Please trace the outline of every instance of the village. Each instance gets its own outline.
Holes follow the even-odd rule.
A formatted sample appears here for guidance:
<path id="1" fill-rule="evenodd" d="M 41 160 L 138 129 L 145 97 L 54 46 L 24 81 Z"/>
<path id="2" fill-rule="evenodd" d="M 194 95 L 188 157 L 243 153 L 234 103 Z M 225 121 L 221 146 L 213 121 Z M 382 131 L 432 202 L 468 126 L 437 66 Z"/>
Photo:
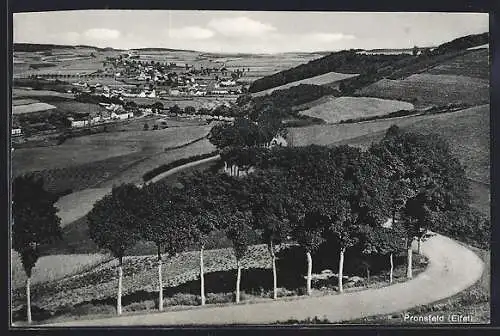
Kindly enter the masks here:
<path id="1" fill-rule="evenodd" d="M 29 73 L 24 75 L 24 80 L 28 80 L 43 88 L 47 85 L 65 95 L 66 99 L 87 104 L 87 109 L 75 108 L 64 114 L 56 113 L 59 105 L 30 99 L 13 100 L 13 124 L 11 135 L 15 137 L 37 133 L 53 133 L 65 129 L 77 129 L 135 119 L 148 116 L 171 117 L 200 120 L 206 122 L 213 120 L 232 121 L 233 117 L 220 112 L 219 106 L 229 106 L 245 89 L 238 81 L 248 69 L 238 69 L 230 71 L 223 65 L 218 64 L 211 67 L 197 66 L 172 62 L 149 61 L 141 60 L 137 51 L 129 51 L 113 56 L 106 56 L 101 68 L 93 72 L 81 72 L 63 73 L 56 71 Z M 200 97 L 213 98 L 213 103 L 197 109 L 191 106 L 179 107 L 176 103 L 176 99 L 193 100 Z M 162 119 L 152 127 L 163 128 L 168 124 Z M 54 124 L 46 120 L 53 118 L 60 119 Z M 223 99 L 222 104 L 218 99 Z"/>

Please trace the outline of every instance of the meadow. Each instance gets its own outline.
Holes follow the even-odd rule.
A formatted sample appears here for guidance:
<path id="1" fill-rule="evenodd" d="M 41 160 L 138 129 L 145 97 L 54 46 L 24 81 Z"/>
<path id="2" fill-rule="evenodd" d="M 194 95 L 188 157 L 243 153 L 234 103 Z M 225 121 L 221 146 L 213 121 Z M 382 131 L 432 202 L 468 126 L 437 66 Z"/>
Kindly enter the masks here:
<path id="1" fill-rule="evenodd" d="M 489 104 L 489 81 L 485 79 L 476 78 L 459 75 L 454 75 L 442 74 L 436 75 L 422 73 L 424 74 L 414 74 L 404 79 L 399 80 L 383 79 L 364 88 L 357 91 L 356 95 L 360 96 L 375 97 L 387 99 L 393 99 L 411 102 L 416 106 L 446 105 L 450 103 L 463 103 L 472 105 Z"/>
<path id="2" fill-rule="evenodd" d="M 458 75 L 483 79 L 488 80 L 490 75 L 489 60 L 489 49 L 481 49 L 476 51 L 467 53 L 465 54 L 444 62 L 428 70 L 426 73 L 431 74 Z"/>
<path id="3" fill-rule="evenodd" d="M 56 255 L 42 256 L 37 262 L 33 270 L 31 282 L 34 285 L 42 283 L 51 283 L 62 279 L 88 270 L 103 262 L 109 260 L 109 255 L 96 253 L 94 254 L 84 254 Z M 11 288 L 15 290 L 24 287 L 27 278 L 24 269 L 22 266 L 20 255 L 12 249 L 11 254 Z"/>
<path id="4" fill-rule="evenodd" d="M 327 97 L 318 104 L 300 112 L 300 114 L 325 120 L 328 123 L 337 123 L 344 120 L 365 117 L 378 116 L 401 110 L 413 110 L 414 108 L 413 104 L 406 102 L 366 97 Z"/>
<path id="5" fill-rule="evenodd" d="M 23 88 L 13 88 L 12 91 L 12 97 L 15 98 L 36 98 L 34 99 L 41 97 L 55 97 L 60 98 L 73 99 L 74 95 L 70 93 L 65 93 L 47 90 L 38 90 Z"/>
<path id="6" fill-rule="evenodd" d="M 324 74 L 305 79 L 300 80 L 289 83 L 276 87 L 258 92 L 252 94 L 252 96 L 260 96 L 264 95 L 269 94 L 276 90 L 283 90 L 295 86 L 302 84 L 319 85 L 325 85 L 340 81 L 344 79 L 354 77 L 358 74 L 346 74 L 334 72 L 330 72 L 325 74 Z"/>

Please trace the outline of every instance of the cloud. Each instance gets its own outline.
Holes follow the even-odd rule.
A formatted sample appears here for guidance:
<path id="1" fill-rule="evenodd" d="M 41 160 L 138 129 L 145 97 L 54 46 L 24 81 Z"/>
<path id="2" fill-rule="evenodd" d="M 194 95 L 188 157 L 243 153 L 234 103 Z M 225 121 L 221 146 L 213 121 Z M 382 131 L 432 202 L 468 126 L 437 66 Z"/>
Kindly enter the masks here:
<path id="1" fill-rule="evenodd" d="M 117 39 L 121 36 L 120 31 L 112 29 L 102 28 L 93 28 L 87 30 L 83 33 L 83 37 L 90 40 L 102 40 L 104 41 Z"/>
<path id="2" fill-rule="evenodd" d="M 349 35 L 341 33 L 328 33 L 319 32 L 315 33 L 308 34 L 304 37 L 311 39 L 315 41 L 328 43 L 329 42 L 334 42 L 346 40 L 351 40 L 355 38 L 353 35 Z"/>
<path id="3" fill-rule="evenodd" d="M 214 32 L 208 29 L 196 26 L 189 26 L 185 27 L 168 29 L 167 32 L 170 38 L 183 39 L 192 39 L 197 40 L 210 38 L 214 36 Z"/>
<path id="4" fill-rule="evenodd" d="M 246 17 L 239 17 L 235 18 L 227 18 L 213 19 L 209 21 L 208 26 L 214 30 L 222 35 L 229 36 L 260 36 L 267 33 L 275 31 L 276 29 L 275 27 L 269 24 L 260 22 Z"/>

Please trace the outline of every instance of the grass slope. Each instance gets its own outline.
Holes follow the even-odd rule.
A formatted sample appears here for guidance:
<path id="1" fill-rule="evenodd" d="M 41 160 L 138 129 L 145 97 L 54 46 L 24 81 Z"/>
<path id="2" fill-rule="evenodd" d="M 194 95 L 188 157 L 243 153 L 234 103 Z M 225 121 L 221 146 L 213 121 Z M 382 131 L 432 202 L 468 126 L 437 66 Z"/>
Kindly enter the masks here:
<path id="1" fill-rule="evenodd" d="M 383 79 L 364 88 L 357 91 L 356 95 L 363 96 L 374 97 L 407 101 L 414 103 L 417 106 L 442 105 L 446 105 L 450 103 L 464 103 L 472 105 L 489 104 L 489 81 L 484 79 L 462 76 L 443 74 L 415 74 L 401 80 Z"/>
<path id="2" fill-rule="evenodd" d="M 33 270 L 31 281 L 32 284 L 37 284 L 56 281 L 72 275 L 78 274 L 91 268 L 109 259 L 108 255 L 96 253 L 93 254 L 52 255 L 41 257 L 37 262 Z M 12 250 L 11 255 L 11 288 L 15 289 L 23 287 L 27 278 L 21 262 L 21 257 L 16 251 Z"/>
<path id="3" fill-rule="evenodd" d="M 464 54 L 453 59 L 446 61 L 441 64 L 430 69 L 425 73 L 432 74 L 460 75 L 488 80 L 490 75 L 489 66 L 489 49 L 481 49 L 476 51 Z"/>
<path id="4" fill-rule="evenodd" d="M 346 74 L 334 72 L 330 72 L 328 73 L 296 81 L 272 88 L 255 93 L 252 94 L 252 96 L 262 96 L 267 94 L 271 94 L 274 90 L 283 90 L 295 86 L 302 84 L 321 85 L 325 85 L 345 79 L 357 76 L 357 74 Z"/>
<path id="5" fill-rule="evenodd" d="M 324 102 L 299 113 L 308 116 L 322 119 L 329 123 L 337 123 L 343 120 L 382 115 L 401 110 L 413 110 L 413 104 L 405 102 L 375 98 L 361 97 L 329 97 Z"/>

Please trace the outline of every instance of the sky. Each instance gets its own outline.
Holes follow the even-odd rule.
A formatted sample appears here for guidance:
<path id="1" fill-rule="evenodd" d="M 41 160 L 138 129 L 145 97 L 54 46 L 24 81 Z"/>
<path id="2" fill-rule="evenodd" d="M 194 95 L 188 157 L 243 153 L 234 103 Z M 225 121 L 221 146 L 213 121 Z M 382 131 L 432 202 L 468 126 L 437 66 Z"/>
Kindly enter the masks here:
<path id="1" fill-rule="evenodd" d="M 74 11 L 15 13 L 13 17 L 13 43 L 28 43 L 78 45 L 87 45 L 128 49 L 149 47 L 194 50 L 210 52 L 235 53 L 270 53 L 293 52 L 332 51 L 354 48 L 366 49 L 385 48 L 410 48 L 414 46 L 434 46 L 461 36 L 486 32 L 489 28 L 488 14 L 480 13 L 397 13 L 323 12 L 262 12 L 240 11 L 181 11 L 159 10 L 80 10 Z"/>

